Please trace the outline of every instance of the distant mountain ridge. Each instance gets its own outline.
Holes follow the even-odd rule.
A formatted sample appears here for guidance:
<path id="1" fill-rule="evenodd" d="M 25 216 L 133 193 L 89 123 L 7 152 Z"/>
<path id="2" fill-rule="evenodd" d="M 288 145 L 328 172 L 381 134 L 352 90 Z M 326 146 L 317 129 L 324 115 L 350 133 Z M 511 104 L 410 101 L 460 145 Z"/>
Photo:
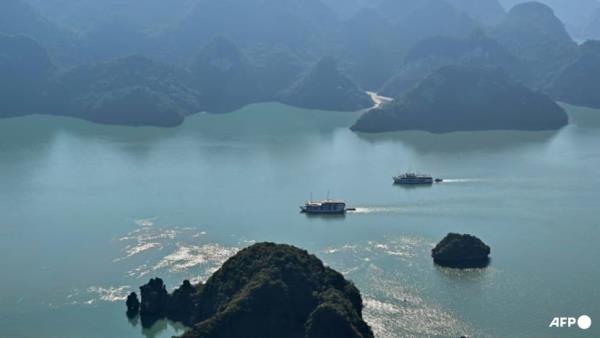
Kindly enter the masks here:
<path id="1" fill-rule="evenodd" d="M 496 41 L 486 36 L 481 32 L 475 32 L 470 37 L 462 39 L 447 37 L 435 37 L 423 40 L 416 44 L 409 52 L 404 63 L 397 73 L 386 82 L 380 91 L 383 95 L 391 97 L 399 97 L 433 72 L 444 66 L 451 65 L 464 65 L 484 67 L 498 67 L 517 78 L 527 71 L 521 62 Z"/>
<path id="2" fill-rule="evenodd" d="M 137 13 L 140 4 L 134 0 L 107 0 L 102 7 L 91 0 L 5 0 L 0 7 L 0 33 L 26 35 L 43 50 L 26 62 L 33 70 L 50 61 L 49 71 L 35 75 L 27 69 L 17 67 L 23 78 L 14 89 L 5 80 L 7 91 L 32 98 L 32 106 L 18 105 L 14 99 L 2 98 L 1 115 L 20 115 L 35 112 L 69 115 L 104 123 L 169 126 L 178 125 L 187 115 L 197 112 L 226 113 L 255 102 L 280 101 L 312 109 L 339 110 L 359 110 L 370 104 L 364 92 L 368 90 L 399 98 L 444 66 L 494 67 L 503 69 L 511 78 L 535 90 L 545 90 L 557 98 L 559 85 L 556 78 L 569 78 L 564 70 L 578 62 L 594 69 L 595 59 L 579 60 L 581 51 L 550 7 L 541 3 L 527 2 L 518 4 L 505 13 L 496 0 L 353 0 L 347 3 L 336 0 L 176 0 L 177 8 L 167 14 L 168 6 L 157 0 L 147 0 L 148 13 Z M 141 65 L 147 65 L 148 76 L 133 76 L 135 82 L 123 87 L 119 83 Z M 335 59 L 335 67 L 314 67 L 328 55 Z M 0 67 L 8 67 L 17 53 L 11 53 L 6 60 L 0 60 Z M 162 86 L 154 79 L 164 75 L 167 86 Z M 17 44 L 15 48 L 31 54 L 33 50 Z M 581 94 L 593 89 L 581 88 Z M 14 80 L 20 76 L 10 73 Z M 144 122 L 144 111 L 149 113 Z"/>
<path id="3" fill-rule="evenodd" d="M 237 110 L 250 103 L 278 100 L 283 100 L 289 104 L 323 110 L 356 110 L 370 106 L 371 102 L 367 95 L 333 66 L 325 62 L 301 81 L 295 82 L 302 70 L 287 53 L 277 53 L 278 61 L 260 65 L 249 62 L 241 50 L 232 42 L 224 38 L 216 38 L 205 46 L 188 69 L 180 68 L 157 62 L 138 54 L 63 70 L 56 68 L 44 48 L 30 38 L 0 35 L 0 63 L 4 75 L 0 80 L 0 88 L 4 89 L 0 99 L 0 116 L 21 116 L 35 113 L 76 117 L 99 123 L 138 126 L 150 126 L 171 127 L 181 124 L 187 115 L 203 111 L 221 113 Z M 289 95 L 281 96 L 281 86 L 292 89 L 284 90 Z M 291 62 L 281 62 L 289 57 Z M 278 76 L 269 75 L 278 71 Z"/>
<path id="4" fill-rule="evenodd" d="M 577 45 L 571 38 L 562 23 L 555 15 L 551 8 L 538 2 L 527 2 L 513 7 L 499 24 L 490 29 L 490 36 L 496 39 L 513 54 L 523 60 L 531 71 L 529 77 L 522 80 L 532 88 L 541 88 L 550 82 L 560 69 L 574 60 L 577 55 Z"/>

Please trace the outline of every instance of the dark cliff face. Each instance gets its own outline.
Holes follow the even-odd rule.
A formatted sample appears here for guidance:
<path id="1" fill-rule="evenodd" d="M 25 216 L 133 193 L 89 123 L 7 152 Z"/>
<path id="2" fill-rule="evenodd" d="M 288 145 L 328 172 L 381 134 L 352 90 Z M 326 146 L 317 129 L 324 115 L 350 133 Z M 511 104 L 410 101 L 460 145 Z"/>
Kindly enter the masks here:
<path id="1" fill-rule="evenodd" d="M 510 10 L 502 22 L 490 30 L 491 36 L 495 38 L 512 53 L 522 59 L 532 71 L 528 77 L 522 79 L 525 83 L 534 88 L 541 88 L 548 84 L 562 67 L 573 61 L 577 54 L 577 46 L 567 32 L 563 24 L 554 14 L 551 8 L 538 2 L 529 2 L 517 5 Z"/>
<path id="2" fill-rule="evenodd" d="M 545 90 L 556 100 L 565 102 L 570 104 L 595 108 L 600 108 L 600 41 L 588 41 L 579 47 L 579 55 L 577 59 L 562 70 L 550 86 Z"/>
<path id="3" fill-rule="evenodd" d="M 295 106 L 311 109 L 317 109 L 337 111 L 354 111 L 370 107 L 373 104 L 369 96 L 359 88 L 357 84 L 340 72 L 334 59 L 326 57 L 317 63 L 309 72 L 282 94 L 282 102 Z"/>
<path id="4" fill-rule="evenodd" d="M 478 238 L 474 236 L 466 234 L 462 234 L 450 233 L 432 249 L 432 256 L 436 264 L 443 266 L 454 268 L 478 268 L 487 266 L 489 263 L 489 256 L 491 251 L 490 247 Z"/>
<path id="5" fill-rule="evenodd" d="M 566 113 L 553 101 L 547 96 L 529 89 L 513 81 L 502 71 L 495 69 L 472 68 L 460 66 L 446 66 L 430 75 L 418 85 L 396 101 L 365 113 L 353 126 L 352 130 L 362 132 L 380 132 L 404 130 L 422 130 L 438 133 L 455 131 L 480 130 L 542 130 L 557 129 L 567 124 L 568 120 Z"/>
<path id="6" fill-rule="evenodd" d="M 193 286 L 187 281 L 164 301 L 162 281 L 153 280 L 147 285 L 142 287 L 142 307 L 151 308 L 151 314 L 163 314 L 168 318 L 184 322 L 192 328 L 182 337 L 193 338 L 203 337 L 276 338 L 284 337 L 296 338 L 368 338 L 374 336 L 362 317 L 362 301 L 359 291 L 339 273 L 324 266 L 320 260 L 304 251 L 291 246 L 268 243 L 259 243 L 243 250 L 230 259 L 203 285 Z"/>

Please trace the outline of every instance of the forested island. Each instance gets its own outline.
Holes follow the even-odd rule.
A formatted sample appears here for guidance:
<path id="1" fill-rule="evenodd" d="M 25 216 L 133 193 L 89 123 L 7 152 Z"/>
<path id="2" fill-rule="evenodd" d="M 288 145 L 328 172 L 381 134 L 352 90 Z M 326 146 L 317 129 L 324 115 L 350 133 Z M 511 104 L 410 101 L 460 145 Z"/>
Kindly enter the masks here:
<path id="1" fill-rule="evenodd" d="M 158 319 L 166 318 L 184 323 L 191 328 L 181 338 L 239 337 L 272 338 L 287 337 L 300 338 L 373 338 L 373 333 L 362 317 L 363 304 L 359 290 L 339 273 L 325 266 L 319 259 L 305 251 L 292 246 L 269 243 L 259 243 L 242 250 L 231 258 L 204 283 L 193 285 L 187 281 L 169 295 L 161 279 L 156 278 L 140 288 L 141 302 L 133 292 L 127 300 L 128 317 L 140 315 L 143 324 L 149 326 Z"/>
<path id="2" fill-rule="evenodd" d="M 597 14 L 579 28 L 573 27 L 584 14 L 569 11 L 553 2 L 514 2 L 503 0 L 504 9 L 498 0 L 355 1 L 321 0 L 308 1 L 246 0 L 176 0 L 168 7 L 158 0 L 146 1 L 142 12 L 137 1 L 108 1 L 105 6 L 79 5 L 74 1 L 63 1 L 58 12 L 56 3 L 36 0 L 6 0 L 0 7 L 0 66 L 3 76 L 0 80 L 0 117 L 42 114 L 69 116 L 106 124 L 171 127 L 181 124 L 187 116 L 198 112 L 225 113 L 237 110 L 251 103 L 276 101 L 299 107 L 318 110 L 359 111 L 374 105 L 365 93 L 370 90 L 403 102 L 417 86 L 422 89 L 427 78 L 447 66 L 465 66 L 482 69 L 497 68 L 507 74 L 509 80 L 567 103 L 597 108 L 594 75 L 600 61 L 596 52 Z M 385 108 L 429 131 L 505 129 L 533 130 L 559 128 L 564 125 L 564 119 L 557 119 L 556 107 L 541 98 L 516 105 L 502 104 L 502 112 L 488 103 L 489 112 L 480 116 L 503 115 L 504 122 L 478 122 L 472 119 L 470 125 L 445 127 L 439 116 L 455 114 L 453 122 L 465 119 L 459 113 L 464 107 L 448 101 L 444 111 L 421 117 L 406 115 L 396 106 Z M 369 113 L 355 125 L 355 130 L 365 129 L 365 121 L 372 121 L 387 114 Z M 532 109 L 535 123 L 508 110 L 525 108 Z M 382 121 L 370 124 L 370 131 L 398 130 Z M 572 37 L 589 41 L 578 46 Z M 246 15 L 260 6 L 260 14 Z M 463 96 L 470 86 L 462 86 Z M 589 7 L 590 14 L 600 9 Z"/>
<path id="3" fill-rule="evenodd" d="M 473 68 L 464 66 L 446 66 L 431 74 L 411 90 L 395 101 L 366 113 L 352 126 L 352 130 L 360 132 L 380 132 L 404 130 L 422 130 L 437 133 L 476 130 L 546 130 L 560 128 L 568 123 L 568 117 L 564 110 L 551 99 L 542 93 L 536 92 L 512 80 L 502 70 L 496 69 Z"/>

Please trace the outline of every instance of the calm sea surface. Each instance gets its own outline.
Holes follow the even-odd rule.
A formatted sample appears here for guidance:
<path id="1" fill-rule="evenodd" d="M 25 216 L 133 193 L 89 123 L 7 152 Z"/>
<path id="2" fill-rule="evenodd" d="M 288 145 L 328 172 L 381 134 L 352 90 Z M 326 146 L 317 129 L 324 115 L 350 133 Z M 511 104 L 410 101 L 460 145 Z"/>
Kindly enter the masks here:
<path id="1" fill-rule="evenodd" d="M 348 128 L 358 114 L 307 111 L 276 104 L 259 104 L 225 115 L 196 115 L 175 129 L 110 127 L 64 118 L 38 116 L 0 120 L 0 336 L 11 338 L 32 337 L 168 337 L 184 331 L 176 325 L 162 321 L 148 331 L 125 318 L 123 298 L 154 275 L 163 277 L 171 289 L 185 279 L 204 280 L 237 250 L 258 241 L 286 242 L 308 249 L 357 284 L 365 301 L 365 316 L 379 337 L 455 337 L 465 334 L 475 337 L 600 337 L 600 112 L 570 107 L 571 125 L 556 132 L 476 132 L 435 135 L 415 131 L 372 136 L 354 134 Z M 433 266 L 429 254 L 431 247 L 449 231 L 473 233 L 491 245 L 493 261 L 489 269 L 458 272 Z M 325 198 L 329 190 L 332 198 L 342 198 L 358 210 L 343 217 L 310 217 L 300 214 L 298 206 L 311 196 Z M 446 183 L 411 189 L 393 186 L 391 176 L 408 169 L 427 172 L 447 179 Z M 590 330 L 547 328 L 553 317 L 587 314 L 595 321 Z"/>

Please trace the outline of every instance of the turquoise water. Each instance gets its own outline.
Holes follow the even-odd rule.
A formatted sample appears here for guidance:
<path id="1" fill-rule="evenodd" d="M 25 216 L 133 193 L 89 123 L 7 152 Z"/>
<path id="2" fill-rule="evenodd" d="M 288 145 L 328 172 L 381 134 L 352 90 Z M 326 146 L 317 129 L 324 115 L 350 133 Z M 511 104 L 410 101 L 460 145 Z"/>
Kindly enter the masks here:
<path id="1" fill-rule="evenodd" d="M 568 106 L 572 123 L 558 132 L 475 132 L 438 135 L 411 131 L 381 135 L 358 135 L 347 130 L 357 114 L 307 111 L 276 104 L 259 104 L 228 115 L 196 115 L 178 129 L 110 127 L 64 118 L 38 116 L 0 120 L 0 328 L 1 337 L 168 337 L 184 331 L 180 326 L 162 321 L 149 331 L 125 319 L 123 297 L 153 276 L 162 276 L 172 289 L 184 279 L 203 280 L 235 251 L 256 241 L 286 242 L 306 248 L 357 283 L 365 301 L 365 316 L 379 337 L 454 337 L 464 334 L 481 337 L 599 337 L 600 325 L 595 323 L 590 330 L 547 328 L 553 317 L 587 314 L 600 324 L 600 246 L 599 198 L 600 194 L 600 112 Z M 433 266 L 429 254 L 430 248 L 449 231 L 475 233 L 492 247 L 492 264 L 488 269 L 458 272 Z M 324 199 L 329 191 L 332 197 L 343 198 L 358 211 L 342 217 L 308 217 L 299 213 L 298 206 L 311 196 Z M 409 168 L 449 180 L 431 187 L 406 189 L 392 185 L 391 176 Z"/>

